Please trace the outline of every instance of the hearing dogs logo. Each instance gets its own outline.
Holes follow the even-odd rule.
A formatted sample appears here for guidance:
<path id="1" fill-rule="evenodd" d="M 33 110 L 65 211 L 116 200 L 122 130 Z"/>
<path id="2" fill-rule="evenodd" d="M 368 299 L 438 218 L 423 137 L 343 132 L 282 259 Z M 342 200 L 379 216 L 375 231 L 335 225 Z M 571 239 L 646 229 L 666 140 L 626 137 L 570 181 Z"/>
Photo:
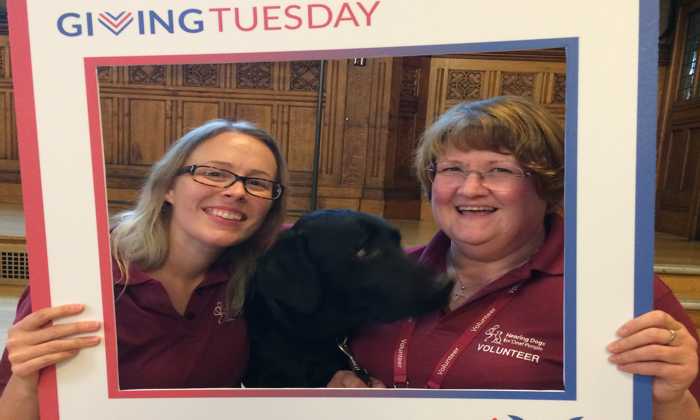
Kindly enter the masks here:
<path id="1" fill-rule="evenodd" d="M 348 27 L 362 28 L 371 27 L 375 22 L 382 0 L 365 0 L 328 5 L 322 2 L 314 3 L 296 3 L 243 7 L 215 7 L 207 9 L 191 8 L 186 9 L 93 11 L 81 12 L 71 11 L 61 14 L 56 21 L 57 32 L 66 37 L 91 37 L 103 34 L 117 36 L 124 34 L 142 36 L 163 35 L 180 33 L 195 34 L 204 32 L 235 33 L 258 31 L 282 31 L 328 29 Z"/>

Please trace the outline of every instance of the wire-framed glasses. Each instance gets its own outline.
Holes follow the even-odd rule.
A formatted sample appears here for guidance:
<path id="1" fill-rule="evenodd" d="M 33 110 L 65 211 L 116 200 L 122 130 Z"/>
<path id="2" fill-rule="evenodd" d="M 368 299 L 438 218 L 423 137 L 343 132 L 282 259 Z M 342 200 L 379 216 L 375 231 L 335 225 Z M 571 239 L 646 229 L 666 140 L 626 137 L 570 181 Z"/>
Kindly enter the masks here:
<path id="1" fill-rule="evenodd" d="M 516 186 L 525 178 L 531 176 L 532 172 L 528 172 L 513 164 L 504 163 L 500 163 L 482 170 L 471 170 L 452 162 L 432 163 L 427 169 L 431 181 L 438 186 L 451 187 L 456 186 L 460 186 L 466 181 L 470 174 L 476 174 L 484 187 L 491 190 L 498 191 L 506 191 L 510 190 Z"/>
<path id="2" fill-rule="evenodd" d="M 250 195 L 261 198 L 271 200 L 275 200 L 281 197 L 285 188 L 278 182 L 262 178 L 242 176 L 227 170 L 205 165 L 189 165 L 183 167 L 178 170 L 177 175 L 190 174 L 194 181 L 204 185 L 221 188 L 228 188 L 240 180 L 243 184 L 244 190 Z"/>

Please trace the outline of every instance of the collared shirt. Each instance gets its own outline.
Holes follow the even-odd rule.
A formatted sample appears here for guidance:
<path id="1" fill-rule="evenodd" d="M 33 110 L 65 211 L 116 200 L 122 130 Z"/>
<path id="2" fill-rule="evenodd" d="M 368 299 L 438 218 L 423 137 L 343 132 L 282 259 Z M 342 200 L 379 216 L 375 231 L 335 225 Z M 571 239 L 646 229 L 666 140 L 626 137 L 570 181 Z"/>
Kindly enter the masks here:
<path id="1" fill-rule="evenodd" d="M 126 288 L 115 266 L 115 301 L 120 389 L 176 388 L 205 388 L 238 387 L 248 361 L 248 342 L 246 324 L 243 319 L 228 319 L 224 313 L 225 293 L 228 276 L 224 270 L 214 269 L 207 273 L 204 281 L 194 290 L 183 316 L 176 311 L 161 283 L 136 269 L 132 268 Z M 16 322 L 32 312 L 28 288 L 19 300 Z M 0 391 L 5 387 L 11 373 L 6 351 L 0 363 Z"/>
<path id="2" fill-rule="evenodd" d="M 443 356 L 468 327 L 478 321 L 504 291 L 514 285 L 522 282 L 522 288 L 509 304 L 496 314 L 457 358 L 445 376 L 441 388 L 464 389 L 512 389 L 557 390 L 563 389 L 563 219 L 552 215 L 548 220 L 547 236 L 542 246 L 529 262 L 484 287 L 454 311 L 439 311 L 417 319 L 415 329 L 408 345 L 406 362 L 409 386 L 415 388 L 423 388 Z M 399 339 L 402 323 L 375 325 L 364 329 L 353 338 L 351 347 L 360 365 L 388 386 L 393 385 L 393 359 Z M 442 232 L 438 232 L 428 245 L 411 250 L 410 254 L 426 265 L 444 273 L 450 239 Z M 656 307 L 669 313 L 684 324 L 695 336 L 695 328 L 669 289 L 657 278 L 654 285 Z M 699 380 L 690 389 L 698 398 Z"/>

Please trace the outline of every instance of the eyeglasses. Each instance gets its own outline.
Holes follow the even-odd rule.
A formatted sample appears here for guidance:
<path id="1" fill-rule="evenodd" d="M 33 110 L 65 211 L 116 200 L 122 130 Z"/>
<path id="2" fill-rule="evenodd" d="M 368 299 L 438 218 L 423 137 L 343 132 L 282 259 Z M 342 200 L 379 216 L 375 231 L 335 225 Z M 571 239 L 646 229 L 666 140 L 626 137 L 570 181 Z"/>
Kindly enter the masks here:
<path id="1" fill-rule="evenodd" d="M 525 178 L 531 176 L 532 173 L 523 170 L 515 165 L 505 164 L 499 164 L 481 171 L 465 169 L 461 166 L 451 162 L 433 164 L 427 168 L 431 181 L 439 186 L 450 187 L 461 186 L 472 173 L 477 174 L 483 186 L 489 190 L 498 191 L 508 191 L 513 188 Z"/>
<path id="2" fill-rule="evenodd" d="M 243 184 L 244 190 L 249 194 L 256 197 L 271 200 L 276 200 L 282 196 L 284 188 L 280 183 L 274 181 L 261 178 L 241 176 L 227 170 L 205 165 L 189 165 L 179 169 L 176 174 L 177 175 L 188 173 L 192 176 L 193 180 L 201 184 L 224 189 L 231 186 L 240 180 Z"/>

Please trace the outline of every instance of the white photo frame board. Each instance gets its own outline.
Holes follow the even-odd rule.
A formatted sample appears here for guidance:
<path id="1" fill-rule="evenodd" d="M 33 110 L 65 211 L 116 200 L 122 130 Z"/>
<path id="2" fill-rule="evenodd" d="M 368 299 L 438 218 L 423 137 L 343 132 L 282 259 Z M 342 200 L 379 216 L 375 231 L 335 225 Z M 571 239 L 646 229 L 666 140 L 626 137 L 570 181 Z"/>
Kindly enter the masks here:
<path id="1" fill-rule="evenodd" d="M 76 302 L 88 304 L 82 319 L 104 319 L 104 345 L 81 352 L 76 359 L 41 376 L 41 410 L 43 419 L 89 419 L 99 412 L 102 419 L 187 419 L 200 417 L 255 416 L 266 419 L 385 418 L 499 419 L 650 418 L 649 378 L 635 378 L 617 371 L 607 360 L 605 345 L 613 339 L 616 326 L 651 307 L 658 2 L 593 0 L 575 3 L 550 0 L 482 2 L 372 0 L 311 2 L 303 0 L 165 2 L 153 0 L 122 0 L 117 8 L 106 0 L 76 0 L 68 3 L 33 0 L 8 1 L 25 215 L 34 308 Z M 567 58 L 566 104 L 565 384 L 564 391 L 402 390 L 178 390 L 120 391 L 115 384 L 115 346 L 104 171 L 96 67 L 114 65 L 308 60 L 489 51 L 565 47 Z M 254 30 L 240 31 L 228 14 L 237 8 L 249 14 L 257 6 L 262 20 Z M 153 13 L 172 22 L 170 29 L 149 18 Z M 110 13 L 111 24 L 100 13 Z"/>

